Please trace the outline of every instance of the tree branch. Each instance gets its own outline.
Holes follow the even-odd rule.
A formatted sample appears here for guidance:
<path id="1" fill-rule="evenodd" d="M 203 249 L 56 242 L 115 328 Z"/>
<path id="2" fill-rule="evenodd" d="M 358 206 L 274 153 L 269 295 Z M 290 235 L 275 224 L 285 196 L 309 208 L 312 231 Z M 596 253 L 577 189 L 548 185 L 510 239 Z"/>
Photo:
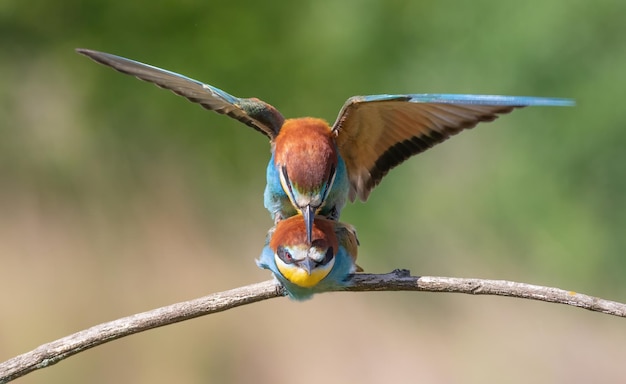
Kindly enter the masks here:
<path id="1" fill-rule="evenodd" d="M 269 280 L 264 282 L 250 285 L 167 306 L 98 325 L 38 347 L 31 351 L 15 357 L 0 364 L 0 384 L 6 383 L 34 371 L 54 364 L 72 355 L 116 339 L 151 329 L 272 298 L 285 296 L 285 291 L 275 280 Z M 500 280 L 491 280 L 460 278 L 417 276 L 411 276 L 409 270 L 397 270 L 387 274 L 357 274 L 352 277 L 352 285 L 345 291 L 412 291 L 445 292 L 516 297 L 569 305 L 616 316 L 626 317 L 626 304 L 611 301 L 561 289 Z"/>

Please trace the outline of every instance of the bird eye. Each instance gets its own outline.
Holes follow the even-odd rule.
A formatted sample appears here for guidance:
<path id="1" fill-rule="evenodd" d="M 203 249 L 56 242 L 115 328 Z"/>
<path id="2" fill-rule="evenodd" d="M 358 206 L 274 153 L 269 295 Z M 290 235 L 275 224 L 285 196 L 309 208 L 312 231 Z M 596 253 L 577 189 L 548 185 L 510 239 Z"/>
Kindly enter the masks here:
<path id="1" fill-rule="evenodd" d="M 328 248 L 328 249 L 325 255 L 324 259 L 322 259 L 319 263 L 319 265 L 325 265 L 329 263 L 333 258 L 334 257 L 334 253 L 332 248 Z"/>
<path id="2" fill-rule="evenodd" d="M 290 264 L 294 263 L 294 260 L 292 256 L 284 247 L 280 246 L 279 246 L 277 250 L 277 256 L 284 262 L 288 264 Z"/>

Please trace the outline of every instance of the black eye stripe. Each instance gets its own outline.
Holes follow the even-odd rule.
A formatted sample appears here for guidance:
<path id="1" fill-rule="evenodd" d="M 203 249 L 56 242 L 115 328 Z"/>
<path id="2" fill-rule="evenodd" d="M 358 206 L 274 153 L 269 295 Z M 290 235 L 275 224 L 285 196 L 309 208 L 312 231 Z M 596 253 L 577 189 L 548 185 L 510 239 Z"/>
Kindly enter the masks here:
<path id="1" fill-rule="evenodd" d="M 281 172 L 285 181 L 285 183 L 287 186 L 291 195 L 293 196 L 293 193 L 291 184 L 287 171 L 286 166 L 281 166 Z"/>
<path id="2" fill-rule="evenodd" d="M 325 265 L 329 263 L 334 257 L 334 254 L 333 249 L 331 246 L 326 252 L 325 256 L 319 263 L 318 261 L 318 265 Z"/>
<path id="3" fill-rule="evenodd" d="M 283 261 L 284 263 L 289 264 L 293 264 L 295 261 L 292 256 L 283 246 L 279 246 L 276 253 L 279 259 Z"/>
<path id="4" fill-rule="evenodd" d="M 331 189 L 334 182 L 335 173 L 336 171 L 334 166 L 331 166 L 330 172 L 329 175 L 328 184 L 323 197 L 322 200 L 325 201 Z"/>

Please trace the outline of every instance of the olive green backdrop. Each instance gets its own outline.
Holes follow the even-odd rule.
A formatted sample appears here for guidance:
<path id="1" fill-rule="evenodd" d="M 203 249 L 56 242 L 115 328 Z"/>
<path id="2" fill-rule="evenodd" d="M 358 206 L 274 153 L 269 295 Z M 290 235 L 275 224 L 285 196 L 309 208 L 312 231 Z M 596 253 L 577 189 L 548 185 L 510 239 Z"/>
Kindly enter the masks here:
<path id="1" fill-rule="evenodd" d="M 415 274 L 506 279 L 564 288 L 626 302 L 626 149 L 626 26 L 624 1 L 532 0 L 524 2 L 384 1 L 85 1 L 3 0 L 0 7 L 0 361 L 103 321 L 270 278 L 253 264 L 272 221 L 261 203 L 269 145 L 265 137 L 233 120 L 205 110 L 163 90 L 110 70 L 74 53 L 76 46 L 106 51 L 179 72 L 243 97 L 260 97 L 291 117 L 313 115 L 333 121 L 343 102 L 352 95 L 384 93 L 467 93 L 575 97 L 576 108 L 528 108 L 464 133 L 392 170 L 366 203 L 347 206 L 341 219 L 357 226 L 361 241 L 359 264 L 372 273 L 407 267 Z M 511 299 L 420 293 L 332 293 L 301 303 L 277 299 L 129 337 L 81 354 L 21 379 L 22 383 L 207 383 L 341 383 L 417 382 L 442 383 L 614 382 L 624 378 L 623 359 L 626 353 L 625 320 L 560 306 Z"/>

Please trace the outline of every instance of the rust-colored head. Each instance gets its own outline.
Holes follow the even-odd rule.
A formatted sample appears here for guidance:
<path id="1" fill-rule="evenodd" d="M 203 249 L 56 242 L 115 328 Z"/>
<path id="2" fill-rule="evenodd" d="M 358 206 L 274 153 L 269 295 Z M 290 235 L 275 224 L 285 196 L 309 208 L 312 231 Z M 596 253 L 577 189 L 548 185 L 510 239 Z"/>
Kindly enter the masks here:
<path id="1" fill-rule="evenodd" d="M 306 244 L 307 238 L 304 216 L 296 215 L 287 219 L 281 220 L 277 224 L 270 241 L 270 248 L 275 251 L 280 246 Z M 317 216 L 314 221 L 312 229 L 312 245 L 323 249 L 332 248 L 336 254 L 338 250 L 338 240 L 334 228 L 334 222 L 330 220 Z"/>
<path id="2" fill-rule="evenodd" d="M 270 247 L 274 253 L 274 260 L 277 269 L 283 277 L 293 284 L 306 288 L 312 288 L 327 276 L 332 270 L 335 264 L 335 257 L 338 251 L 338 240 L 334 230 L 333 222 L 320 217 L 313 222 L 311 240 L 308 239 L 307 230 L 303 216 L 297 215 L 279 222 L 276 226 L 270 241 Z"/>
<path id="3" fill-rule="evenodd" d="M 278 167 L 285 167 L 292 184 L 301 192 L 319 192 L 329 180 L 332 172 L 337 167 L 338 157 L 336 146 L 332 135 L 330 126 L 322 119 L 312 118 L 287 119 L 283 125 L 275 141 L 275 162 Z"/>

